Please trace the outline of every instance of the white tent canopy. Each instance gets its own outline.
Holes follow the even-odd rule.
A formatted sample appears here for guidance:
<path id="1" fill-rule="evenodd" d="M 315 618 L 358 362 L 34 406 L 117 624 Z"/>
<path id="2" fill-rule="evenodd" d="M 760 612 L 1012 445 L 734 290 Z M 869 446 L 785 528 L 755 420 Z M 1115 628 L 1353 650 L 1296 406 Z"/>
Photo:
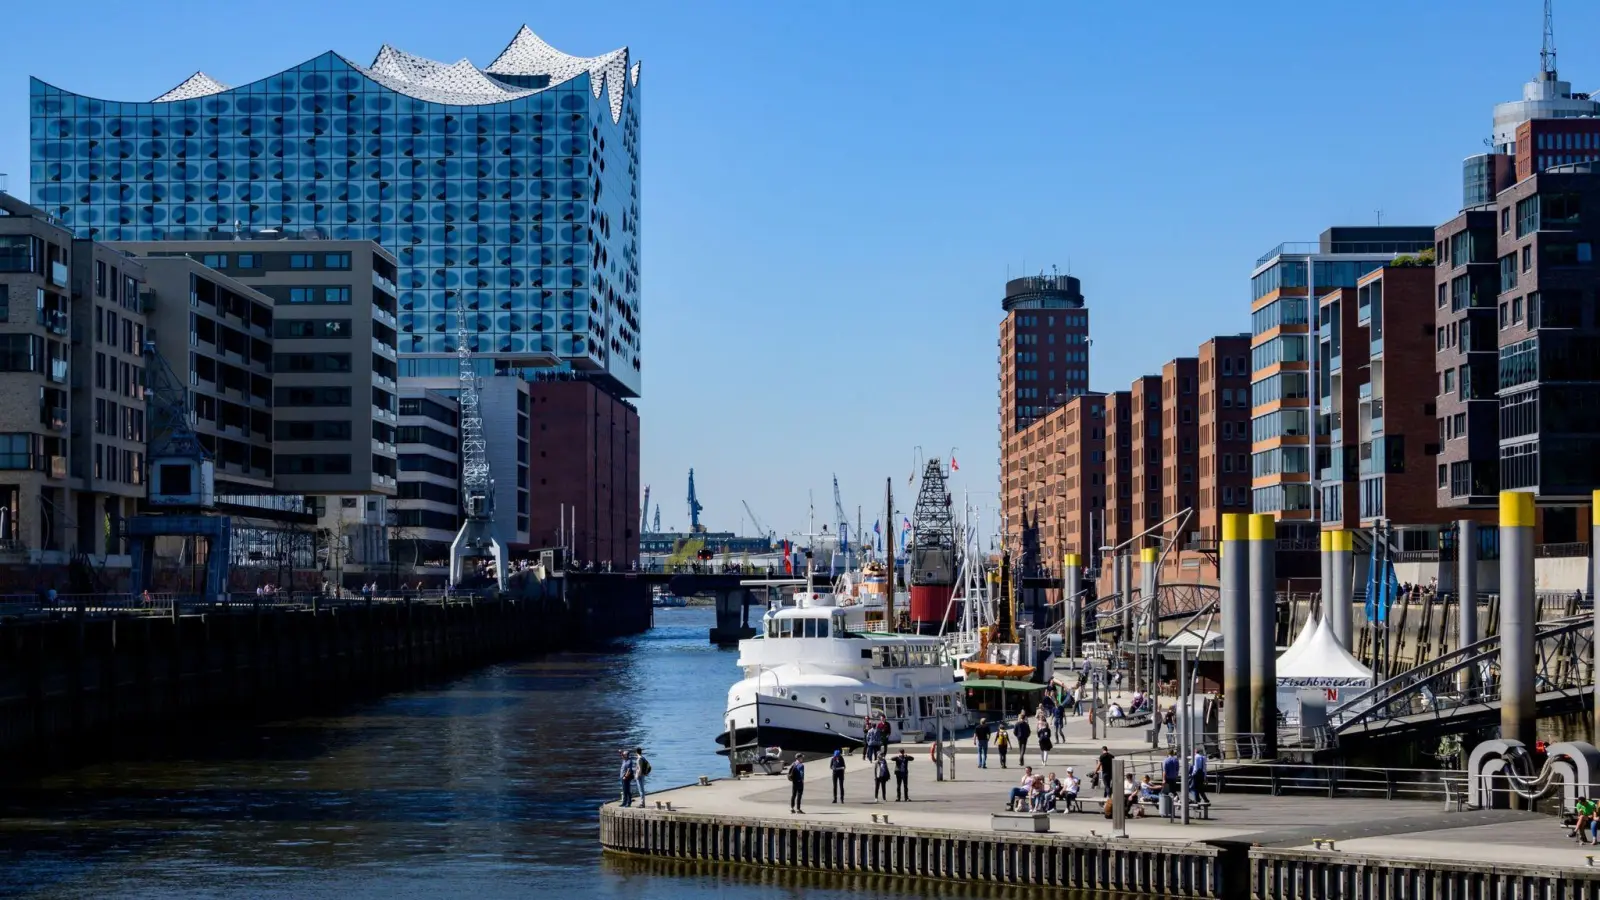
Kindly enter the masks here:
<path id="1" fill-rule="evenodd" d="M 1324 618 L 1304 644 L 1299 640 L 1279 659 L 1276 674 L 1281 686 L 1288 680 L 1296 687 L 1345 686 L 1350 682 L 1362 682 L 1369 686 L 1373 683 L 1374 673 L 1344 648 Z"/>
<path id="2" fill-rule="evenodd" d="M 1310 613 L 1299 634 L 1290 646 L 1277 658 L 1276 667 L 1280 675 L 1286 667 L 1290 666 L 1311 642 L 1319 624 L 1319 620 L 1315 613 Z"/>
<path id="3" fill-rule="evenodd" d="M 1305 724 L 1324 724 L 1327 712 L 1351 701 L 1375 684 L 1374 673 L 1348 652 L 1334 634 L 1324 617 L 1303 644 L 1299 640 L 1279 660 L 1276 674 L 1279 709 L 1289 721 Z"/>

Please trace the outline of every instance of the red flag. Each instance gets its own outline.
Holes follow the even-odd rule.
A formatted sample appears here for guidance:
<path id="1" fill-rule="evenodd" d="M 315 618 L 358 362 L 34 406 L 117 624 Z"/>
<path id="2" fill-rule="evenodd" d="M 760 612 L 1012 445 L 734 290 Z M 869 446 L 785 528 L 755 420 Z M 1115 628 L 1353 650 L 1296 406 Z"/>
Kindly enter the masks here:
<path id="1" fill-rule="evenodd" d="M 951 458 L 951 467 L 952 471 L 958 471 L 959 467 L 957 463 L 956 459 L 953 455 Z"/>

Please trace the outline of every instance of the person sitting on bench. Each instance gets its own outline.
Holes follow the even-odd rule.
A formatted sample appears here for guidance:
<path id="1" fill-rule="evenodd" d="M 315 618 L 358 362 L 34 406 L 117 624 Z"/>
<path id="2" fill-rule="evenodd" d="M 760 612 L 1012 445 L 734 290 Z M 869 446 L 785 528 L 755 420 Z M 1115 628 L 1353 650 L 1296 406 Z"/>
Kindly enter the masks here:
<path id="1" fill-rule="evenodd" d="M 1065 802 L 1068 808 L 1076 801 L 1081 787 L 1081 780 L 1075 776 L 1073 767 L 1066 767 L 1066 775 L 1062 787 L 1061 799 Z"/>
<path id="2" fill-rule="evenodd" d="M 1126 718 L 1126 713 L 1121 705 L 1117 702 L 1113 702 L 1109 707 L 1108 718 L 1113 721 Z"/>
<path id="3" fill-rule="evenodd" d="M 1055 773 L 1051 772 L 1044 780 L 1040 791 L 1034 798 L 1034 810 L 1045 812 L 1053 811 L 1062 786 Z"/>
<path id="4" fill-rule="evenodd" d="M 1032 766 L 1024 767 L 1024 773 L 1020 780 L 1018 785 L 1010 789 L 1007 805 L 1007 811 L 1015 811 L 1023 809 L 1023 802 L 1028 798 L 1034 779 Z"/>

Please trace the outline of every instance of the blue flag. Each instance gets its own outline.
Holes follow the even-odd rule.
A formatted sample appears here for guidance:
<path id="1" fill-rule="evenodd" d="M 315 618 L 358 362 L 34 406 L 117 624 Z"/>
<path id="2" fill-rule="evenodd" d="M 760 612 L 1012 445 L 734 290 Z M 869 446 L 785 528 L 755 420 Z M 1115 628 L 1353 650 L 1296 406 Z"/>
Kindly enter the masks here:
<path id="1" fill-rule="evenodd" d="M 1400 590 L 1400 585 L 1392 562 L 1386 561 L 1385 566 L 1387 575 L 1384 593 L 1384 601 L 1379 613 L 1380 621 L 1386 622 L 1390 608 L 1397 598 Z"/>
<path id="2" fill-rule="evenodd" d="M 1378 604 L 1378 594 L 1380 582 L 1378 571 L 1379 567 L 1377 557 L 1377 541 L 1375 534 L 1369 553 L 1369 573 L 1366 591 L 1365 611 L 1368 622 L 1378 621 L 1376 611 Z"/>

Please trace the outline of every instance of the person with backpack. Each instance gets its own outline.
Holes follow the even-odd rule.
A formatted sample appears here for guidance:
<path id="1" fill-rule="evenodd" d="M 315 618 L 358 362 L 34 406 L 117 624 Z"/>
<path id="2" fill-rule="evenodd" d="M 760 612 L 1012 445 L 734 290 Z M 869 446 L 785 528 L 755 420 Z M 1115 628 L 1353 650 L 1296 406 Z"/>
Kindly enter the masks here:
<path id="1" fill-rule="evenodd" d="M 1038 731 L 1038 746 L 1041 762 L 1047 764 L 1049 754 L 1053 746 L 1053 741 L 1051 731 L 1047 728 Z"/>
<path id="2" fill-rule="evenodd" d="M 1026 714 L 1021 714 L 1012 729 L 1013 735 L 1017 740 L 1019 764 L 1024 764 L 1028 740 L 1031 734 L 1031 729 L 1027 720 Z"/>
<path id="3" fill-rule="evenodd" d="M 638 798 L 642 807 L 646 802 L 646 794 L 645 781 L 652 771 L 652 767 L 645 755 L 642 747 L 635 747 L 633 751 L 636 758 L 636 770 L 635 779 Z"/>
<path id="4" fill-rule="evenodd" d="M 977 766 L 981 769 L 987 767 L 987 762 L 991 730 L 986 718 L 982 718 L 974 730 L 974 741 L 977 748 Z"/>
<path id="5" fill-rule="evenodd" d="M 801 806 L 803 797 L 805 772 L 804 756 L 798 754 L 789 768 L 788 775 L 791 786 L 791 813 L 803 813 Z"/>
<path id="6" fill-rule="evenodd" d="M 1001 722 L 996 734 L 996 739 L 995 746 L 1000 758 L 1001 769 L 1007 768 L 1007 756 L 1011 740 L 1009 732 L 1004 727 L 1004 723 Z"/>
<path id="7" fill-rule="evenodd" d="M 890 768 L 887 760 L 881 753 L 875 760 L 873 772 L 874 790 L 874 800 L 882 800 L 887 803 L 887 787 L 890 776 Z"/>
<path id="8" fill-rule="evenodd" d="M 844 792 L 845 762 L 842 751 L 836 748 L 829 762 L 832 782 L 833 803 L 844 803 Z"/>
<path id="9" fill-rule="evenodd" d="M 882 736 L 875 724 L 869 721 L 865 727 L 866 760 L 870 762 L 878 758 L 882 751 Z"/>
<path id="10" fill-rule="evenodd" d="M 896 787 L 896 802 L 909 801 L 909 787 L 908 783 L 909 771 L 909 764 L 913 759 L 902 747 L 897 755 L 892 758 L 894 765 L 894 772 Z"/>
<path id="11" fill-rule="evenodd" d="M 637 774 L 637 766 L 631 751 L 623 750 L 619 752 L 621 763 L 619 774 L 621 793 L 621 806 L 630 807 L 633 801 L 633 790 Z"/>

